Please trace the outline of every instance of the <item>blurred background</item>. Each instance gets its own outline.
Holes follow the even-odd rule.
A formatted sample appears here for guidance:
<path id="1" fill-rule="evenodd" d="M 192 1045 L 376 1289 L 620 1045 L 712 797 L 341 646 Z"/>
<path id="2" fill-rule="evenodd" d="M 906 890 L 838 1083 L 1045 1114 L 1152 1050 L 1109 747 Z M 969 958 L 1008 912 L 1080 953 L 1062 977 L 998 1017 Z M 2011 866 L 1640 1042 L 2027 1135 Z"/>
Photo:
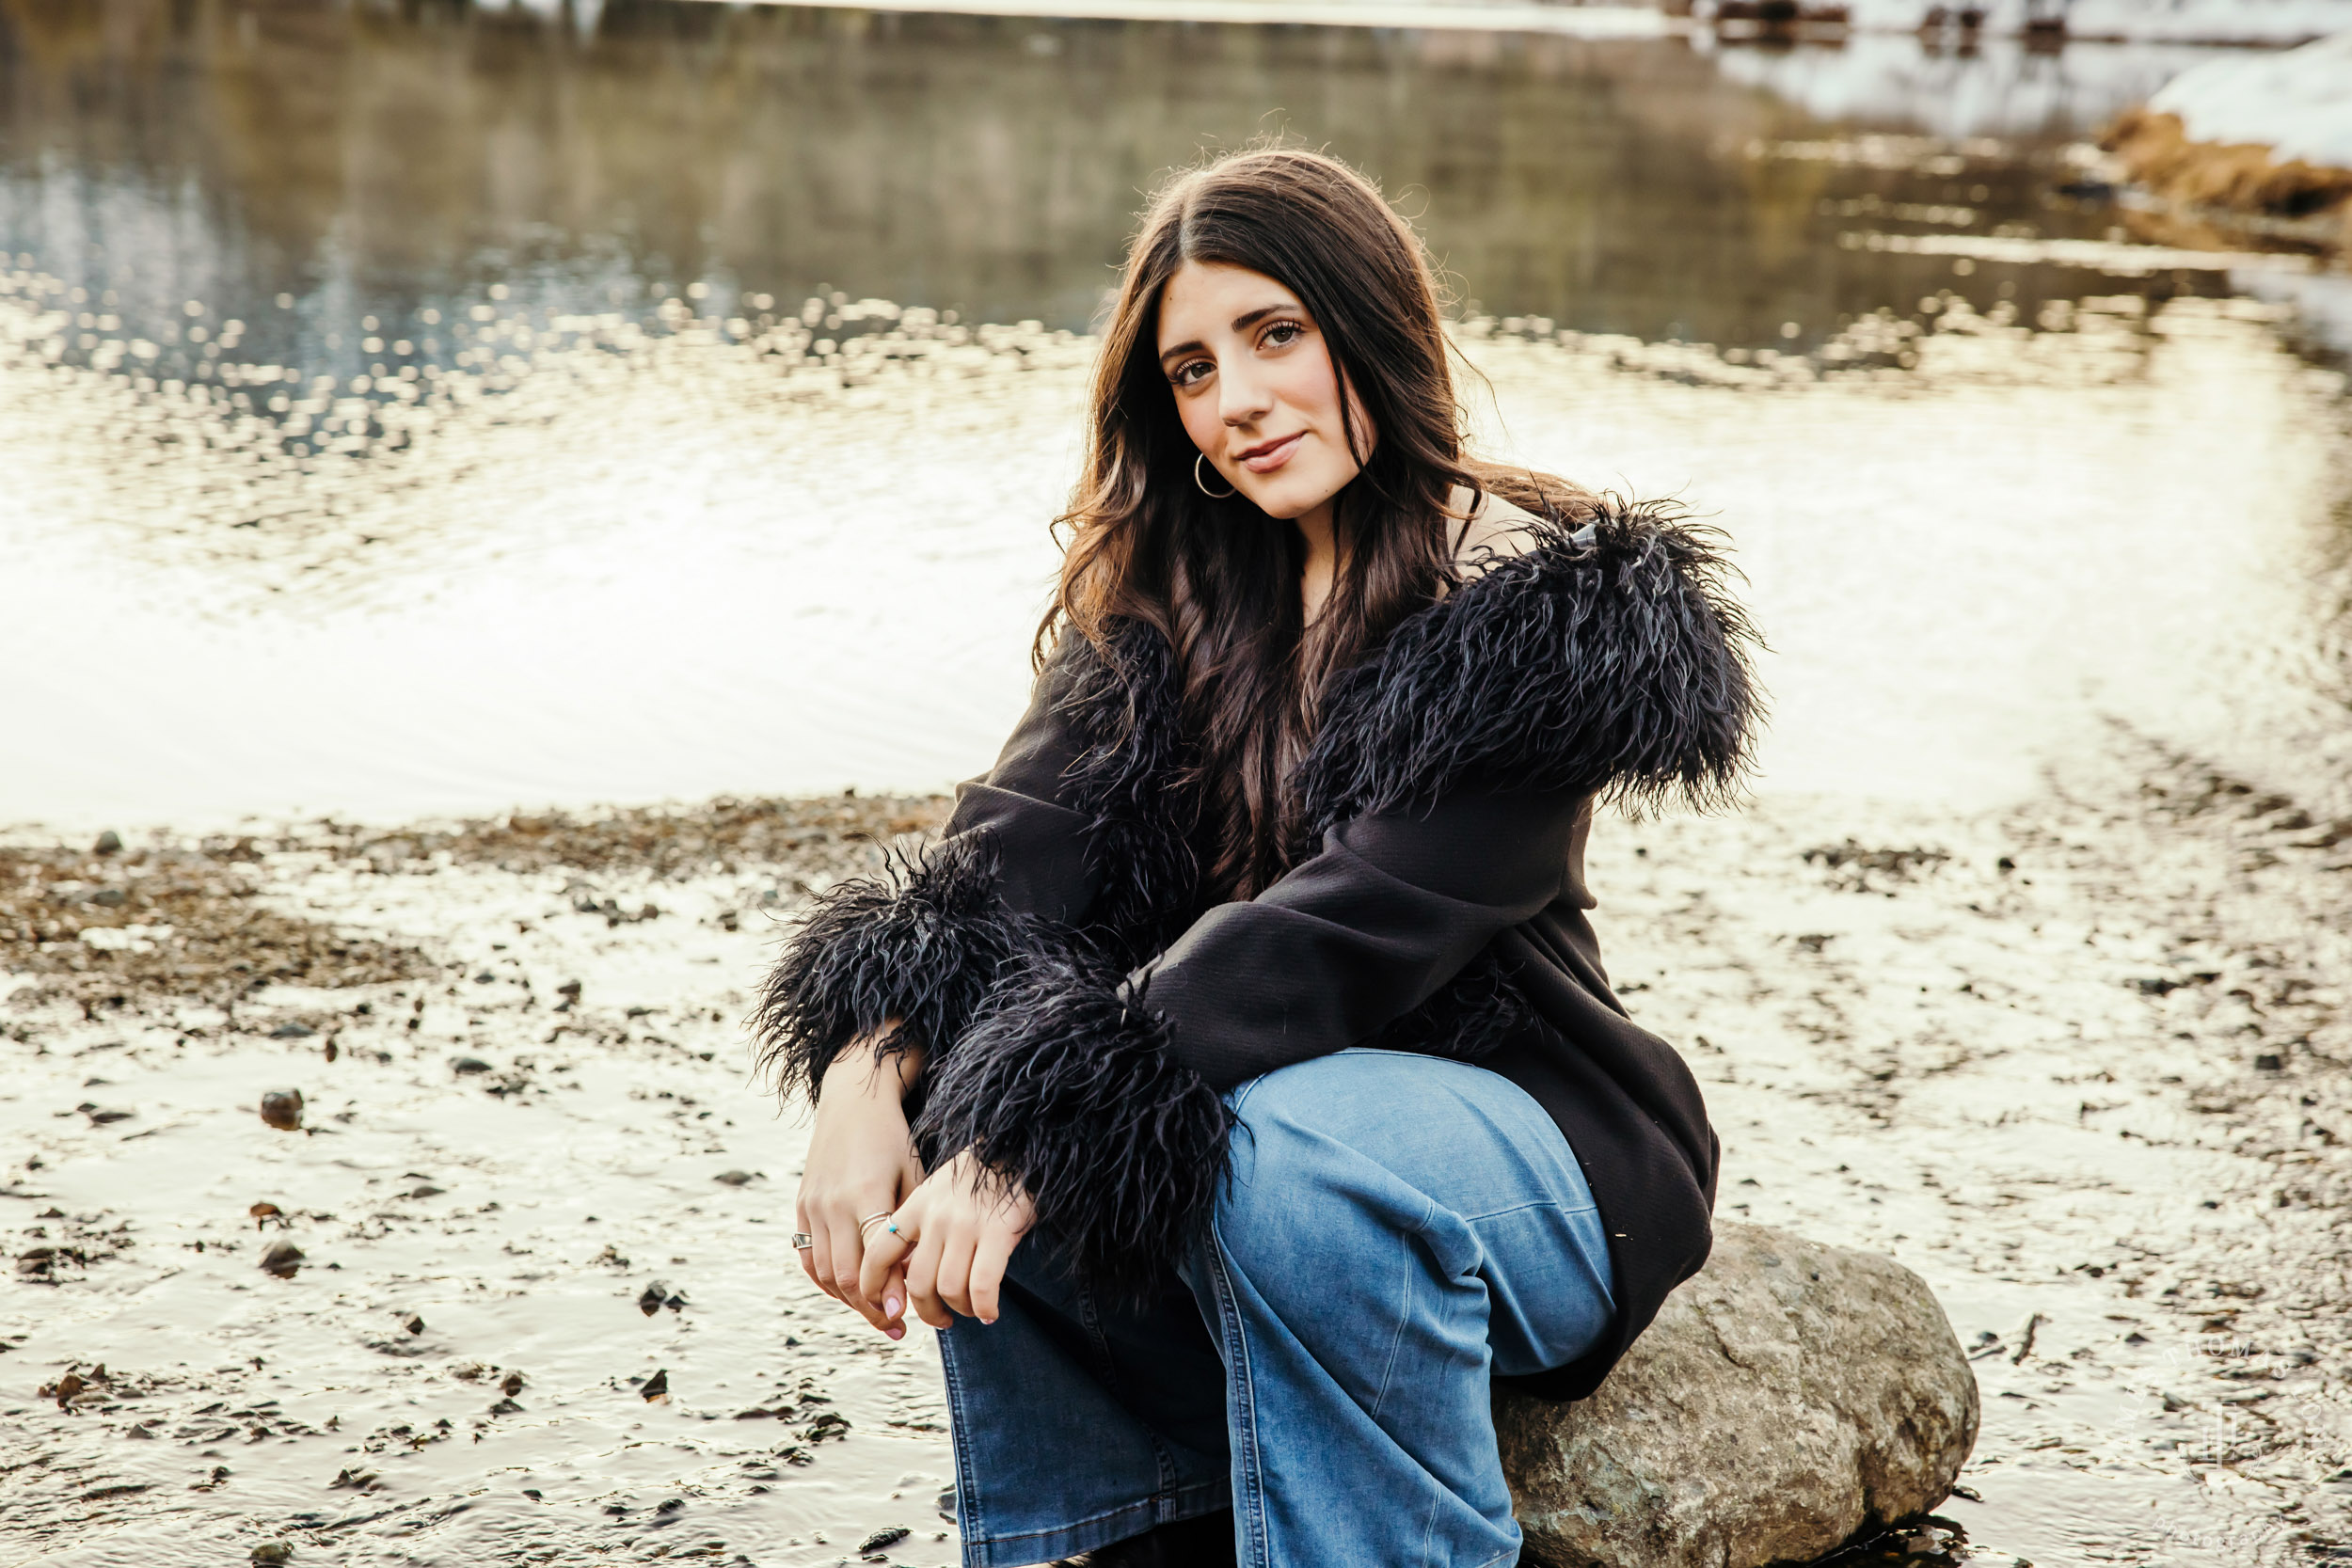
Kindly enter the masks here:
<path id="1" fill-rule="evenodd" d="M 2259 60 L 2352 20 L 2341 0 L 1994 7 L 1703 5 L 1698 14 L 1570 5 L 1104 4 L 1100 17 L 632 0 L 5 0 L 0 6 L 0 516 L 10 594 L 0 655 L 11 673 L 0 821 L 201 826 L 257 813 L 414 814 L 844 787 L 936 788 L 982 768 L 1024 699 L 1026 641 L 1055 560 L 1046 527 L 1066 494 L 1088 333 L 1146 192 L 1203 151 L 1277 135 L 1352 159 L 1418 219 L 1452 280 L 1486 447 L 1606 487 L 1677 495 L 1736 533 L 1774 651 L 1767 787 L 1987 801 L 2014 794 L 2113 719 L 2323 790 L 2343 773 L 2344 427 L 2331 372 L 2352 324 L 2329 190 L 2246 204 L 2163 199 L 2095 140 L 2185 71 Z"/>

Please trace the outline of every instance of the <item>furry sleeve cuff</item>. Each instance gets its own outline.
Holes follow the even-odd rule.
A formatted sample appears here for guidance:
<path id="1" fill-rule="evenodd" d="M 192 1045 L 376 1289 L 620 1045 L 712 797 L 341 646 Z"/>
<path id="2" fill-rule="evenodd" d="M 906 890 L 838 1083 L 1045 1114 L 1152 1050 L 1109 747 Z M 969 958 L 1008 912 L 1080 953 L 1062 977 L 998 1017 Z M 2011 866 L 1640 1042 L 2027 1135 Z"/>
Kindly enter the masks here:
<path id="1" fill-rule="evenodd" d="M 920 1145 L 944 1156 L 969 1148 L 993 1174 L 1031 1194 L 1041 1227 L 1052 1234 L 1089 1281 L 1114 1291 L 1140 1289 L 1177 1259 L 1206 1224 L 1225 1174 L 1232 1114 L 1220 1097 L 1196 1072 L 1175 1060 L 1165 1025 L 1148 1013 L 1140 993 L 1122 1000 L 1118 974 L 1089 974 L 1069 958 L 1039 955 L 992 998 L 990 1010 L 933 1078 L 916 1132 Z"/>
<path id="2" fill-rule="evenodd" d="M 825 892 L 798 918 L 764 987 L 753 1021 L 758 1068 L 774 1075 L 780 1091 L 803 1090 L 814 1099 L 827 1067 L 844 1047 L 896 1017 L 901 1023 L 881 1046 L 885 1057 L 919 1046 L 934 1065 L 978 1013 L 984 999 L 1018 952 L 1035 943 L 1030 923 L 1008 909 L 997 894 L 998 863 L 992 833 L 980 830 L 960 834 L 908 853 L 892 853 L 881 877 L 847 879 Z"/>

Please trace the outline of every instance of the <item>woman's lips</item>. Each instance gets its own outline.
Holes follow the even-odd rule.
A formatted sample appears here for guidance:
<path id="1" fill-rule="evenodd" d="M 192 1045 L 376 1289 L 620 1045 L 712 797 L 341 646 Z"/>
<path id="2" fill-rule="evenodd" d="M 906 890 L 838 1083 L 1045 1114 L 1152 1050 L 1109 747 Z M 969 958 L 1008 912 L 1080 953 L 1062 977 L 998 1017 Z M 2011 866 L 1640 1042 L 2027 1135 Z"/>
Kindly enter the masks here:
<path id="1" fill-rule="evenodd" d="M 1305 435 L 1303 431 L 1279 440 L 1251 449 L 1241 455 L 1239 460 L 1243 467 L 1255 473 L 1268 473 L 1283 466 L 1294 453 Z"/>

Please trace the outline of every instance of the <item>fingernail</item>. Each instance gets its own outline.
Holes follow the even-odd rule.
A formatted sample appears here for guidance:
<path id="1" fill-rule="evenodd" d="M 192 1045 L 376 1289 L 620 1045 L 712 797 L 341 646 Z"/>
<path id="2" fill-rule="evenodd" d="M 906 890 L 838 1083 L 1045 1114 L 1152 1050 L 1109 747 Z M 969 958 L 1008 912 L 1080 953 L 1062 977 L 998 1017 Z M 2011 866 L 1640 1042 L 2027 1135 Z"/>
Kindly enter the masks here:
<path id="1" fill-rule="evenodd" d="M 901 1303 L 896 1295 L 885 1296 L 884 1306 L 885 1317 L 896 1318 L 901 1313 Z"/>
<path id="2" fill-rule="evenodd" d="M 893 1325 L 884 1330 L 886 1337 L 894 1340 L 898 1340 L 903 1338 L 905 1332 L 904 1326 Z"/>
<path id="3" fill-rule="evenodd" d="M 979 1320 L 984 1325 L 993 1325 L 995 1321 L 998 1321 L 993 1317 L 984 1317 Z"/>

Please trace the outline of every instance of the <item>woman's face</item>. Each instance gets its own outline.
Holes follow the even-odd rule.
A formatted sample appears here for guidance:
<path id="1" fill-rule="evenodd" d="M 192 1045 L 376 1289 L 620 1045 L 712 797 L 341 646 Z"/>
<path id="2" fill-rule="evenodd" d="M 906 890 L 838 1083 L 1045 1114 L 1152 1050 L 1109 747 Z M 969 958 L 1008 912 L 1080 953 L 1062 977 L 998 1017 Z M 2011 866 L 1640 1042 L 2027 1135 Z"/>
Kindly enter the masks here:
<path id="1" fill-rule="evenodd" d="M 1162 292 L 1156 350 L 1186 432 L 1221 479 L 1208 478 L 1211 489 L 1232 486 L 1273 518 L 1295 519 L 1329 501 L 1360 469 L 1347 439 L 1341 383 L 1321 330 L 1293 292 L 1263 274 L 1228 263 L 1184 261 Z M 1359 409 L 1357 415 L 1359 449 L 1369 454 L 1374 437 Z"/>

